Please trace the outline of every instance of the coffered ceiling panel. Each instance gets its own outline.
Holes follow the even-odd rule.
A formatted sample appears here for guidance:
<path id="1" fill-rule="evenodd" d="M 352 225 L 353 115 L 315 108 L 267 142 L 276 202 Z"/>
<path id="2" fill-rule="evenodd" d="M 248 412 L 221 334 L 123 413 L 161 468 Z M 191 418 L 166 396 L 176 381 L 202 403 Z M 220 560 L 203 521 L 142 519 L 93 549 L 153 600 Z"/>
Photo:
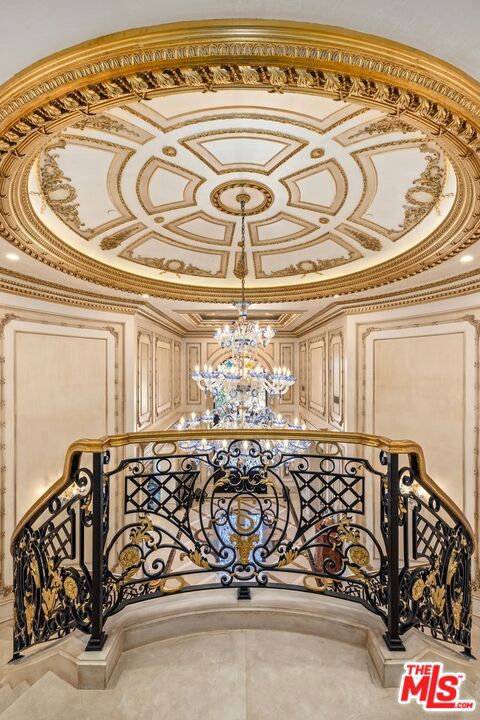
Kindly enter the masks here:
<path id="1" fill-rule="evenodd" d="M 155 233 L 149 233 L 124 248 L 119 255 L 127 260 L 150 268 L 154 268 L 161 273 L 168 272 L 178 276 L 187 274 L 200 277 L 225 278 L 228 259 L 228 254 L 224 252 L 216 252 L 208 250 L 193 251 L 190 246 L 167 238 Z"/>
<path id="2" fill-rule="evenodd" d="M 278 130 L 245 130 L 235 127 L 217 132 L 206 132 L 199 135 L 186 138 L 180 140 L 181 144 L 188 149 L 218 174 L 230 172 L 246 172 L 250 171 L 265 174 L 269 174 L 304 146 L 306 142 L 300 139 L 281 135 Z"/>
<path id="3" fill-rule="evenodd" d="M 202 178 L 182 168 L 153 157 L 148 160 L 139 173 L 136 186 L 138 199 L 147 213 L 151 214 L 195 205 L 196 190 L 203 181 Z"/>
<path id="4" fill-rule="evenodd" d="M 346 199 L 348 187 L 346 174 L 336 159 L 332 159 L 322 163 L 309 167 L 281 180 L 288 190 L 288 204 L 294 207 L 331 214 L 337 213 Z"/>
<path id="5" fill-rule="evenodd" d="M 252 221 L 248 223 L 249 232 L 252 245 L 261 245 L 291 241 L 304 236 L 316 230 L 317 226 L 298 216 L 291 215 L 284 212 L 279 213 L 262 221 Z"/>
<path id="6" fill-rule="evenodd" d="M 46 230 L 58 233 L 65 224 L 71 232 L 61 236 L 83 253 L 128 271 L 180 282 L 207 282 L 220 278 L 232 285 L 238 284 L 239 192 L 247 192 L 248 280 L 269 285 L 281 278 L 284 284 L 344 274 L 391 257 L 423 239 L 417 227 L 428 216 L 430 233 L 443 222 L 456 198 L 455 171 L 441 148 L 414 128 L 371 109 L 361 109 L 349 103 L 296 93 L 273 98 L 263 91 L 235 90 L 221 92 L 221 114 L 206 103 L 204 93 L 191 91 L 171 101 L 171 96 L 106 110 L 100 120 L 76 123 L 47 144 L 33 164 L 28 180 L 31 209 Z M 130 242 L 115 243 L 123 231 Z M 229 252 L 214 251 L 215 246 L 225 246 Z"/>
<path id="7" fill-rule="evenodd" d="M 125 289 L 146 287 L 150 293 L 176 297 L 202 297 L 216 300 L 239 288 L 240 219 L 238 194 L 247 192 L 246 213 L 247 288 L 263 299 L 307 296 L 372 287 L 419 272 L 460 250 L 476 228 L 476 150 L 469 146 L 480 138 L 475 127 L 436 100 L 413 92 L 421 76 L 409 75 L 409 89 L 387 80 L 389 65 L 359 62 L 356 73 L 337 69 L 341 58 L 333 52 L 324 63 L 312 48 L 308 52 L 284 43 L 280 36 L 273 54 L 263 45 L 215 45 L 216 60 L 204 62 L 215 46 L 200 45 L 178 65 L 167 52 L 155 63 L 145 49 L 142 69 L 118 78 L 113 73 L 96 78 L 98 83 L 71 89 L 63 100 L 46 101 L 0 137 L 0 210 L 6 212 L 5 236 L 52 266 L 83 278 Z M 18 151 L 15 144 L 24 132 L 28 138 Z M 354 64 L 352 55 L 342 54 L 343 65 Z M 254 54 L 265 51 L 262 62 L 253 61 Z M 228 62 L 217 59 L 229 49 Z M 303 62 L 291 61 L 292 53 Z"/>

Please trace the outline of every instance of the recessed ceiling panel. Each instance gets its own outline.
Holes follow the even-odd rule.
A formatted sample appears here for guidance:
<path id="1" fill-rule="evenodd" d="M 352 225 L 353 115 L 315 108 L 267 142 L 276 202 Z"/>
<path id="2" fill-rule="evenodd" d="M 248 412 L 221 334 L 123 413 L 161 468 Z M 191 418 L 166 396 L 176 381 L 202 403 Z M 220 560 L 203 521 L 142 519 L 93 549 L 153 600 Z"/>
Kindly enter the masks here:
<path id="1" fill-rule="evenodd" d="M 97 121 L 81 122 L 48 141 L 28 179 L 29 201 L 42 225 L 81 252 L 121 270 L 178 283 L 212 286 L 220 279 L 229 287 L 238 287 L 241 230 L 239 196 L 246 196 L 246 226 L 247 282 L 270 287 L 280 282 L 286 287 L 325 278 L 330 279 L 371 267 L 410 249 L 426 238 L 421 226 L 432 232 L 443 223 L 457 195 L 456 173 L 438 142 L 397 118 L 341 100 L 336 102 L 302 92 L 273 96 L 263 91 L 236 88 L 208 98 L 199 90 L 155 98 L 152 103 L 138 100 L 105 110 Z"/>
<path id="2" fill-rule="evenodd" d="M 370 288 L 414 275 L 455 255 L 479 237 L 478 197 L 480 118 L 479 93 L 474 81 L 436 60 L 382 40 L 331 28 L 255 22 L 235 23 L 197 24 L 191 38 L 184 36 L 178 27 L 143 29 L 61 52 L 5 84 L 0 102 L 0 219 L 2 239 L 44 264 L 81 279 L 123 290 L 174 297 L 231 298 L 239 289 L 241 236 L 240 199 L 246 196 L 246 284 L 256 298 L 303 298 Z"/>

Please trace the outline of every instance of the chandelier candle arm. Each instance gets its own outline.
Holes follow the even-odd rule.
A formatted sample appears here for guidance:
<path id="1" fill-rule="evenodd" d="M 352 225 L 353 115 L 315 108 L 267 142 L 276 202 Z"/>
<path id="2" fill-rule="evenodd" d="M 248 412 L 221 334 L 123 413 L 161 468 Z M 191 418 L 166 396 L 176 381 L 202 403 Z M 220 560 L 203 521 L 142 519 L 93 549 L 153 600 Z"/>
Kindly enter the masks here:
<path id="1" fill-rule="evenodd" d="M 215 331 L 214 338 L 222 349 L 230 351 L 231 357 L 214 368 L 206 363 L 201 371 L 198 364 L 191 376 L 203 393 L 210 395 L 213 402 L 213 410 L 208 409 L 202 416 L 192 413 L 189 419 L 181 418 L 177 428 L 183 430 L 206 428 L 272 429 L 285 428 L 295 430 L 305 429 L 305 424 L 300 425 L 297 417 L 292 425 L 269 407 L 267 401 L 269 397 L 273 399 L 284 395 L 297 380 L 288 367 L 274 367 L 272 373 L 263 367 L 258 356 L 259 350 L 267 347 L 276 334 L 269 324 L 265 328 L 258 323 L 247 320 L 249 304 L 246 298 L 245 278 L 247 269 L 245 239 L 245 207 L 250 198 L 245 192 L 237 196 L 241 213 L 241 238 L 239 245 L 241 252 L 239 271 L 241 282 L 241 301 L 235 304 L 238 311 L 238 319 L 231 325 L 227 323 Z M 278 442 L 265 440 L 264 448 L 278 457 L 283 453 L 310 447 L 309 441 L 295 440 Z M 188 450 L 195 449 L 203 452 L 218 451 L 222 448 L 217 441 L 202 439 L 183 440 L 181 446 Z M 249 442 L 243 447 L 244 459 L 248 454 Z"/>

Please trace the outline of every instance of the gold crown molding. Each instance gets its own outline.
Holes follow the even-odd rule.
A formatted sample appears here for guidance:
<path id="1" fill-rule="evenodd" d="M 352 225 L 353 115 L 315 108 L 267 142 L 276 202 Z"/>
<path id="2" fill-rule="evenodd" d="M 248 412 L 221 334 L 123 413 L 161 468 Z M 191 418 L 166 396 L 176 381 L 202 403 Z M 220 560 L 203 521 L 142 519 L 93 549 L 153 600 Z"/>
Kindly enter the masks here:
<path id="1" fill-rule="evenodd" d="M 276 335 L 285 334 L 301 338 L 307 334 L 322 327 L 328 321 L 343 316 L 391 309 L 427 303 L 480 292 L 480 268 L 461 275 L 429 283 L 420 288 L 415 287 L 371 296 L 367 298 L 336 300 L 308 319 L 287 330 L 279 327 Z M 129 314 L 140 314 L 156 322 L 165 324 L 165 328 L 181 336 L 192 332 L 189 328 L 169 318 L 154 306 L 141 300 L 128 300 L 77 289 L 73 291 L 67 286 L 42 280 L 1 268 L 0 273 L 0 291 L 16 295 L 29 297 L 48 302 L 54 302 L 102 311 Z M 177 311 L 179 315 L 184 316 L 194 322 L 189 312 Z M 303 313 L 293 313 L 292 323 Z M 204 335 L 209 338 L 212 330 L 207 330 Z M 220 317 L 211 327 L 218 326 Z M 200 334 L 198 329 L 195 334 Z"/>
<path id="2" fill-rule="evenodd" d="M 349 315 L 355 315 L 429 303 L 476 293 L 480 293 L 480 277 L 455 284 L 458 278 L 452 278 L 427 284 L 422 288 L 411 288 L 355 300 L 336 300 L 302 323 L 298 324 L 292 329 L 292 333 L 300 338 L 320 328 L 328 322 L 339 317 Z M 480 270 L 475 273 L 480 276 Z"/>
<path id="3" fill-rule="evenodd" d="M 173 281 L 146 279 L 87 258 L 28 222 L 24 227 L 18 208 L 18 175 L 45 143 L 45 135 L 56 132 L 85 118 L 136 98 L 149 98 L 167 92 L 177 92 L 195 88 L 208 91 L 228 87 L 255 87 L 271 91 L 307 91 L 378 108 L 406 119 L 428 135 L 437 134 L 437 143 L 455 159 L 460 159 L 465 183 L 461 222 L 450 221 L 418 247 L 378 266 L 340 278 L 311 282 L 286 288 L 254 286 L 250 291 L 253 300 L 269 302 L 324 297 L 337 293 L 365 290 L 411 276 L 447 258 L 480 238 L 480 226 L 475 216 L 477 199 L 474 187 L 480 176 L 480 86 L 472 78 L 438 59 L 391 41 L 336 28 L 277 21 L 221 21 L 168 25 L 116 34 L 71 48 L 35 64 L 0 87 L 0 233 L 17 248 L 63 272 L 113 288 L 172 298 L 223 302 L 232 298 L 232 289 L 225 287 L 190 286 Z"/>
<path id="4" fill-rule="evenodd" d="M 176 310 L 175 312 L 189 321 L 194 327 L 194 332 L 204 333 L 209 337 L 212 331 L 222 324 L 235 322 L 237 316 L 229 310 L 216 312 L 210 311 L 202 312 L 195 310 Z M 286 331 L 289 327 L 302 313 L 297 311 L 281 311 L 274 313 L 266 313 L 263 311 L 256 311 L 253 309 L 249 311 L 249 318 L 253 321 L 263 322 L 268 324 L 277 331 Z"/>
<path id="5" fill-rule="evenodd" d="M 161 325 L 167 330 L 176 334 L 181 337 L 189 330 L 185 326 L 166 315 L 157 308 L 144 300 L 116 298 L 116 297 L 79 289 L 73 290 L 69 287 L 0 268 L 0 291 L 47 302 L 53 302 L 94 310 L 132 315 L 136 314 L 145 316 Z"/>

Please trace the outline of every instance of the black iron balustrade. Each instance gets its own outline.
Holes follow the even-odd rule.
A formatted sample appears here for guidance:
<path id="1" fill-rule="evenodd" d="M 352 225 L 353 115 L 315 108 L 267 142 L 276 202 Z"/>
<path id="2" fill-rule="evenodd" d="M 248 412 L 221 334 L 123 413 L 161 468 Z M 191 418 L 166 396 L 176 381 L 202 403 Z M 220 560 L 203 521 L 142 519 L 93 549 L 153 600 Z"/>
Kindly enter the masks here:
<path id="1" fill-rule="evenodd" d="M 265 586 L 316 593 L 358 602 L 381 617 L 386 626 L 385 639 L 389 649 L 404 650 L 401 634 L 414 625 L 436 637 L 463 647 L 465 654 L 471 654 L 471 596 L 470 565 L 474 546 L 472 532 L 464 516 L 425 473 L 422 451 L 416 444 L 357 434 L 316 432 L 268 431 L 268 441 L 260 431 L 210 431 L 216 450 L 188 450 L 181 431 L 150 434 L 140 433 L 75 443 L 67 455 L 64 475 L 22 520 L 13 537 L 15 613 L 14 618 L 14 659 L 31 646 L 78 629 L 90 635 L 87 650 L 101 649 L 105 640 L 104 623 L 128 604 L 166 595 L 210 588 L 239 587 L 239 597 L 248 597 L 248 588 Z M 304 442 L 302 450 L 290 448 L 288 438 Z M 132 443 L 147 449 L 130 455 Z M 201 433 L 190 432 L 188 438 L 202 437 Z"/>

